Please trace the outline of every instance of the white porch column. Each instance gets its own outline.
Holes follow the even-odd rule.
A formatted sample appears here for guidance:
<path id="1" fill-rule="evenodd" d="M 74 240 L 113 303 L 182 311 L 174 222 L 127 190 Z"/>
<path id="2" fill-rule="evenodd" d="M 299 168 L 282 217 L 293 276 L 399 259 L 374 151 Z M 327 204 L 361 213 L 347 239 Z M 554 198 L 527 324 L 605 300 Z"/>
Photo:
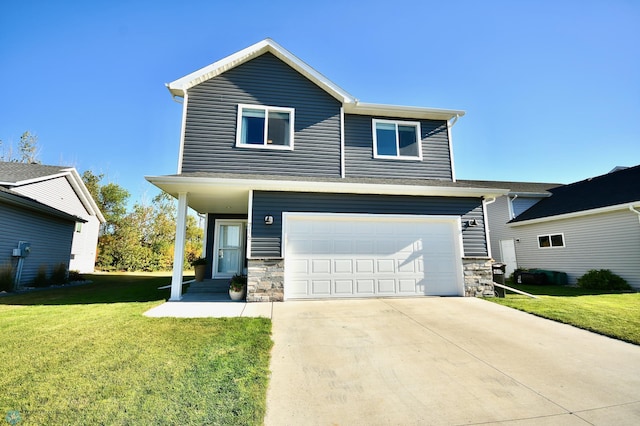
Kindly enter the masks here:
<path id="1" fill-rule="evenodd" d="M 187 193 L 179 193 L 178 201 L 175 244 L 174 251 L 173 272 L 172 276 L 170 301 L 177 301 L 181 300 L 182 296 L 183 266 L 184 260 L 184 253 L 186 237 L 186 223 L 188 207 L 187 198 Z"/>

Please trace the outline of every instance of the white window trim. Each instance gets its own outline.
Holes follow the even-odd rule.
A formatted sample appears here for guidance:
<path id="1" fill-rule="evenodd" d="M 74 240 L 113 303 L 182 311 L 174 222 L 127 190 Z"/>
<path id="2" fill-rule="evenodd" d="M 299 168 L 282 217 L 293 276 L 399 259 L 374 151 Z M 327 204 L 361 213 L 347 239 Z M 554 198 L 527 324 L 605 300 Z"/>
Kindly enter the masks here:
<path id="1" fill-rule="evenodd" d="M 245 148 L 261 149 L 280 150 L 294 150 L 294 132 L 295 110 L 294 108 L 281 107 L 246 104 L 238 104 L 237 114 L 236 137 L 236 147 Z M 259 109 L 265 111 L 265 140 L 262 145 L 252 144 L 245 144 L 241 142 L 242 128 L 242 112 L 244 108 L 249 109 Z M 289 125 L 290 127 L 289 131 L 290 137 L 289 145 L 270 145 L 266 143 L 268 119 L 268 114 L 270 111 L 279 112 L 285 112 L 289 113 L 290 117 Z"/>
<path id="2" fill-rule="evenodd" d="M 537 235 L 537 244 L 539 249 L 544 249 L 542 250 L 550 249 L 554 249 L 565 248 L 566 246 L 566 242 L 565 238 L 564 233 L 554 233 L 550 234 L 545 234 Z M 549 247 L 544 247 L 540 246 L 540 237 L 549 237 L 549 241 L 551 245 L 551 237 L 553 236 L 557 236 L 558 235 L 562 236 L 562 245 L 560 246 L 556 246 L 550 245 Z"/>
<path id="3" fill-rule="evenodd" d="M 373 119 L 372 122 L 373 146 L 374 158 L 379 159 L 405 160 L 416 161 L 423 161 L 421 131 L 420 121 L 401 121 L 395 120 Z M 416 127 L 418 148 L 418 156 L 386 155 L 378 154 L 377 149 L 377 136 L 376 127 L 377 123 L 396 124 L 396 147 L 398 154 L 400 151 L 399 147 L 398 126 L 401 125 L 411 126 Z"/>

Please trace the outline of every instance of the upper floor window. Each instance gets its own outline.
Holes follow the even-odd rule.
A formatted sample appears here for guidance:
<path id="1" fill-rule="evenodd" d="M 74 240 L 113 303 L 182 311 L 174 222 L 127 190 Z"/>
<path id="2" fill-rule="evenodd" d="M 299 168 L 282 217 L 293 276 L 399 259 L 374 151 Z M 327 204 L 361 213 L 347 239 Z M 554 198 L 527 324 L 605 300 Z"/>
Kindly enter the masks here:
<path id="1" fill-rule="evenodd" d="M 283 149 L 293 150 L 294 120 L 294 109 L 291 108 L 238 104 L 238 110 L 236 140 L 236 146 L 245 147 Z"/>
<path id="2" fill-rule="evenodd" d="M 373 140 L 374 158 L 406 159 L 409 160 L 422 160 L 422 150 L 420 136 L 420 122 L 413 122 L 397 121 L 373 119 Z"/>
<path id="3" fill-rule="evenodd" d="M 565 247 L 564 240 L 564 234 L 552 234 L 550 235 L 538 235 L 538 244 L 539 248 Z"/>

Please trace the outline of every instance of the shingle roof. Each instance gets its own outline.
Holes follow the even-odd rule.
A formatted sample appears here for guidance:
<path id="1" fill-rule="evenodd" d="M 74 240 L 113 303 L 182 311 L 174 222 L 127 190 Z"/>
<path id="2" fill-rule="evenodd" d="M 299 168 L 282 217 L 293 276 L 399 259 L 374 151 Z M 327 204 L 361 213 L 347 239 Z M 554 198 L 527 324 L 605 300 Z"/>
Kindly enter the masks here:
<path id="1" fill-rule="evenodd" d="M 9 162 L 0 162 L 0 184 L 15 183 L 41 178 L 56 174 L 68 169 L 68 167 L 43 165 L 39 164 L 33 164 Z"/>
<path id="2" fill-rule="evenodd" d="M 574 183 L 549 189 L 552 196 L 542 200 L 521 214 L 511 222 L 519 222 L 564 214 L 580 212 L 594 209 L 631 203 L 640 201 L 640 165 L 638 165 Z"/>

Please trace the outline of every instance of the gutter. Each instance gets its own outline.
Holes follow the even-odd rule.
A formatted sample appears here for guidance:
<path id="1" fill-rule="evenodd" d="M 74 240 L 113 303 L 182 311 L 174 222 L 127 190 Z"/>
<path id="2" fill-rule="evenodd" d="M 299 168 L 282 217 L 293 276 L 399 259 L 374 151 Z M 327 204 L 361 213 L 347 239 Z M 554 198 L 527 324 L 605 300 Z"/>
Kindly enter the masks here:
<path id="1" fill-rule="evenodd" d="M 638 201 L 630 203 L 626 203 L 610 206 L 575 212 L 556 215 L 542 217 L 534 219 L 530 219 L 516 222 L 508 222 L 507 225 L 513 227 L 553 221 L 557 220 L 568 219 L 596 214 L 605 213 L 627 209 L 639 215 L 640 217 L 640 212 L 633 205 L 638 205 Z"/>
<path id="2" fill-rule="evenodd" d="M 640 211 L 635 208 L 633 204 L 632 204 L 628 206 L 630 211 L 631 211 L 637 214 L 638 216 L 639 222 L 640 220 Z"/>

